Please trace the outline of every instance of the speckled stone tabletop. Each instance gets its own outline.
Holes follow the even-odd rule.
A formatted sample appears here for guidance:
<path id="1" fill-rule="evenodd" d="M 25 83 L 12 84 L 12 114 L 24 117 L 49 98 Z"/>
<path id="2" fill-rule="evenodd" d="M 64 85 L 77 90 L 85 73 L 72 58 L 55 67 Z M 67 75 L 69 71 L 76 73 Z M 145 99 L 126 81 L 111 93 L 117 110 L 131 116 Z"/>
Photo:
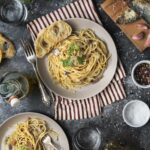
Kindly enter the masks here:
<path id="1" fill-rule="evenodd" d="M 150 50 L 146 50 L 142 55 L 135 47 L 102 10 L 99 6 L 101 1 L 102 0 L 94 0 L 95 5 L 97 9 L 99 16 L 102 21 L 104 26 L 113 38 L 117 47 L 119 57 L 122 61 L 126 71 L 127 75 L 126 79 L 124 80 L 124 84 L 127 95 L 127 98 L 119 102 L 113 104 L 109 106 L 105 107 L 104 112 L 101 116 L 89 119 L 74 121 L 57 121 L 64 130 L 69 140 L 71 150 L 75 150 L 72 145 L 72 140 L 74 135 L 77 130 L 83 127 L 90 126 L 98 126 L 102 133 L 103 140 L 103 144 L 109 141 L 114 140 L 121 141 L 125 145 L 130 145 L 136 150 L 150 150 L 150 123 L 141 128 L 132 128 L 128 126 L 123 122 L 122 115 L 122 110 L 125 104 L 130 100 L 139 99 L 145 102 L 150 105 L 150 89 L 141 89 L 135 86 L 132 81 L 131 76 L 131 70 L 134 64 L 139 61 L 146 59 L 150 60 Z M 23 73 L 28 76 L 31 82 L 31 91 L 28 97 L 21 102 L 21 105 L 16 108 L 12 108 L 7 104 L 1 101 L 0 102 L 0 123 L 2 123 L 9 117 L 18 113 L 31 111 L 32 112 L 37 112 L 45 114 L 53 118 L 54 114 L 53 105 L 50 107 L 46 107 L 41 101 L 41 97 L 40 92 L 37 85 L 35 75 L 31 66 L 26 60 L 20 42 L 20 38 L 23 36 L 29 36 L 26 30 L 25 25 L 14 26 L 9 24 L 4 23 L 0 21 L 0 31 L 14 41 L 17 51 L 16 55 L 13 59 L 9 60 L 4 60 L 0 65 L 0 76 L 4 73 L 8 71 L 18 71 Z M 38 17 L 56 9 L 69 3 L 74 0 L 36 0 L 32 7 L 31 12 L 30 10 L 28 21 Z"/>

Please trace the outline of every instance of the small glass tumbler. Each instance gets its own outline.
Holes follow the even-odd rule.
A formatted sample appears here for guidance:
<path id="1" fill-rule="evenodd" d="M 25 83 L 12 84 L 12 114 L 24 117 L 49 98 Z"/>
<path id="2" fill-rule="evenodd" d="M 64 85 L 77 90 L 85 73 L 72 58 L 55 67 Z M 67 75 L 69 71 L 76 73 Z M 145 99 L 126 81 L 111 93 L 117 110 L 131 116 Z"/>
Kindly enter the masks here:
<path id="1" fill-rule="evenodd" d="M 5 22 L 8 23 L 17 24 L 15 25 L 25 22 L 28 16 L 28 11 L 26 5 L 21 1 L 23 0 L 2 0 L 0 3 L 0 19 Z"/>
<path id="2" fill-rule="evenodd" d="M 99 150 L 99 149 L 101 145 L 102 138 L 101 137 L 101 133 L 98 128 L 94 127 L 86 127 L 84 128 L 83 128 L 77 131 L 77 133 L 75 134 L 73 143 L 75 148 L 77 149 L 75 150 Z"/>
<path id="3" fill-rule="evenodd" d="M 17 72 L 13 71 L 15 72 L 8 72 L 3 75 L 0 80 L 0 99 L 11 105 L 13 107 L 17 106 L 20 102 L 20 101 L 26 97 L 29 92 L 29 82 L 27 78 L 23 75 L 21 73 Z"/>

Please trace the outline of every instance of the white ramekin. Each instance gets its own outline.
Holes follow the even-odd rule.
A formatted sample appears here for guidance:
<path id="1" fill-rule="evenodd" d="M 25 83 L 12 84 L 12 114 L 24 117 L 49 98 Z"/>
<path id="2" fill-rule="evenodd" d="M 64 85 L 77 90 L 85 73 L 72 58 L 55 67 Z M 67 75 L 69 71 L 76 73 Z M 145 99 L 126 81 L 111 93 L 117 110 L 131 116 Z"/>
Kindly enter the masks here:
<path id="1" fill-rule="evenodd" d="M 129 102 L 124 106 L 122 113 L 123 118 L 125 123 L 130 126 L 133 127 L 137 127 L 135 128 L 140 127 L 144 126 L 149 120 L 150 118 L 150 110 L 147 104 L 140 100 L 133 100 Z M 141 121 L 137 123 L 134 122 L 134 124 L 132 119 L 133 117 L 131 117 L 133 115 L 134 116 L 133 114 L 131 114 L 130 113 L 134 112 L 132 111 L 133 109 L 133 105 L 137 110 L 139 112 L 140 111 L 137 106 L 136 104 L 138 104 L 138 106 L 142 107 L 143 110 L 144 108 L 144 113 L 143 111 L 139 113 L 143 113 L 141 114 L 142 118 Z M 128 115 L 130 114 L 130 116 L 130 118 Z M 134 117 L 137 117 L 138 117 L 138 114 L 137 115 L 137 116 Z"/>
<path id="2" fill-rule="evenodd" d="M 150 64 L 150 61 L 148 60 L 144 60 L 137 62 L 132 69 L 131 76 L 133 81 L 135 85 L 141 88 L 150 88 L 150 85 L 142 85 L 138 83 L 135 79 L 134 73 L 137 66 L 144 63 Z"/>

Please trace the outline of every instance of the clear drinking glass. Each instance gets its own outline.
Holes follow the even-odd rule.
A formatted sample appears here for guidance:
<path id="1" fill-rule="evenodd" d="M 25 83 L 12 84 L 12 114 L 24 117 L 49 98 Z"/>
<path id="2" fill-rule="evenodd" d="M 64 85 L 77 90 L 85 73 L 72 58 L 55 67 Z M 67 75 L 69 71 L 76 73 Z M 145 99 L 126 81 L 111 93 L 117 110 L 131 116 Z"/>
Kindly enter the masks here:
<path id="1" fill-rule="evenodd" d="M 14 72 L 16 71 L 12 72 L 5 73 L 1 81 L 0 82 L 0 98 L 1 98 L 6 101 L 9 101 L 10 98 L 15 96 L 16 97 L 19 99 L 22 99 L 26 97 L 29 91 L 29 84 L 28 80 L 25 76 L 18 72 Z"/>
<path id="2" fill-rule="evenodd" d="M 75 133 L 73 144 L 74 142 L 74 148 L 75 146 L 76 150 L 99 150 L 101 145 L 102 137 L 101 139 L 101 134 L 100 130 L 96 127 L 86 127 L 84 128 L 83 128 L 77 131 L 76 135 Z"/>
<path id="3" fill-rule="evenodd" d="M 26 21 L 28 15 L 28 11 L 26 6 L 23 2 L 23 0 L 0 0 L 1 1 L 0 4 L 0 19 L 5 22 L 15 24 L 19 24 Z"/>

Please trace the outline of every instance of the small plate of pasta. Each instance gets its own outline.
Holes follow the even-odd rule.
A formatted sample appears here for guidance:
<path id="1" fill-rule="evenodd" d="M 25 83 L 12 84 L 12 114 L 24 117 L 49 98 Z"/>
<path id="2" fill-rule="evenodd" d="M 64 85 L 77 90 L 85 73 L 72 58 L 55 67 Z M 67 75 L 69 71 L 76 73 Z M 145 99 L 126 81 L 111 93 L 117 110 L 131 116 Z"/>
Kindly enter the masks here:
<path id="1" fill-rule="evenodd" d="M 73 18 L 71 19 L 58 21 L 44 29 L 39 33 L 35 42 L 35 48 L 36 54 L 38 58 L 37 63 L 37 67 L 42 80 L 49 89 L 55 93 L 66 98 L 77 99 L 83 99 L 94 96 L 106 88 L 106 87 L 111 81 L 115 73 L 117 65 L 117 53 L 115 45 L 111 37 L 105 29 L 100 25 L 92 21 L 86 19 L 78 18 Z"/>
<path id="2" fill-rule="evenodd" d="M 48 146 L 48 150 L 69 150 L 69 144 L 66 136 L 63 130 L 62 129 L 55 121 L 48 117 L 44 115 L 37 113 L 27 112 L 25 113 L 21 113 L 14 116 L 5 121 L 0 127 L 0 149 L 3 150 L 47 150 L 46 146 L 47 148 Z M 47 145 L 45 145 L 44 140 L 46 137 L 50 137 L 51 141 L 51 143 Z"/>

